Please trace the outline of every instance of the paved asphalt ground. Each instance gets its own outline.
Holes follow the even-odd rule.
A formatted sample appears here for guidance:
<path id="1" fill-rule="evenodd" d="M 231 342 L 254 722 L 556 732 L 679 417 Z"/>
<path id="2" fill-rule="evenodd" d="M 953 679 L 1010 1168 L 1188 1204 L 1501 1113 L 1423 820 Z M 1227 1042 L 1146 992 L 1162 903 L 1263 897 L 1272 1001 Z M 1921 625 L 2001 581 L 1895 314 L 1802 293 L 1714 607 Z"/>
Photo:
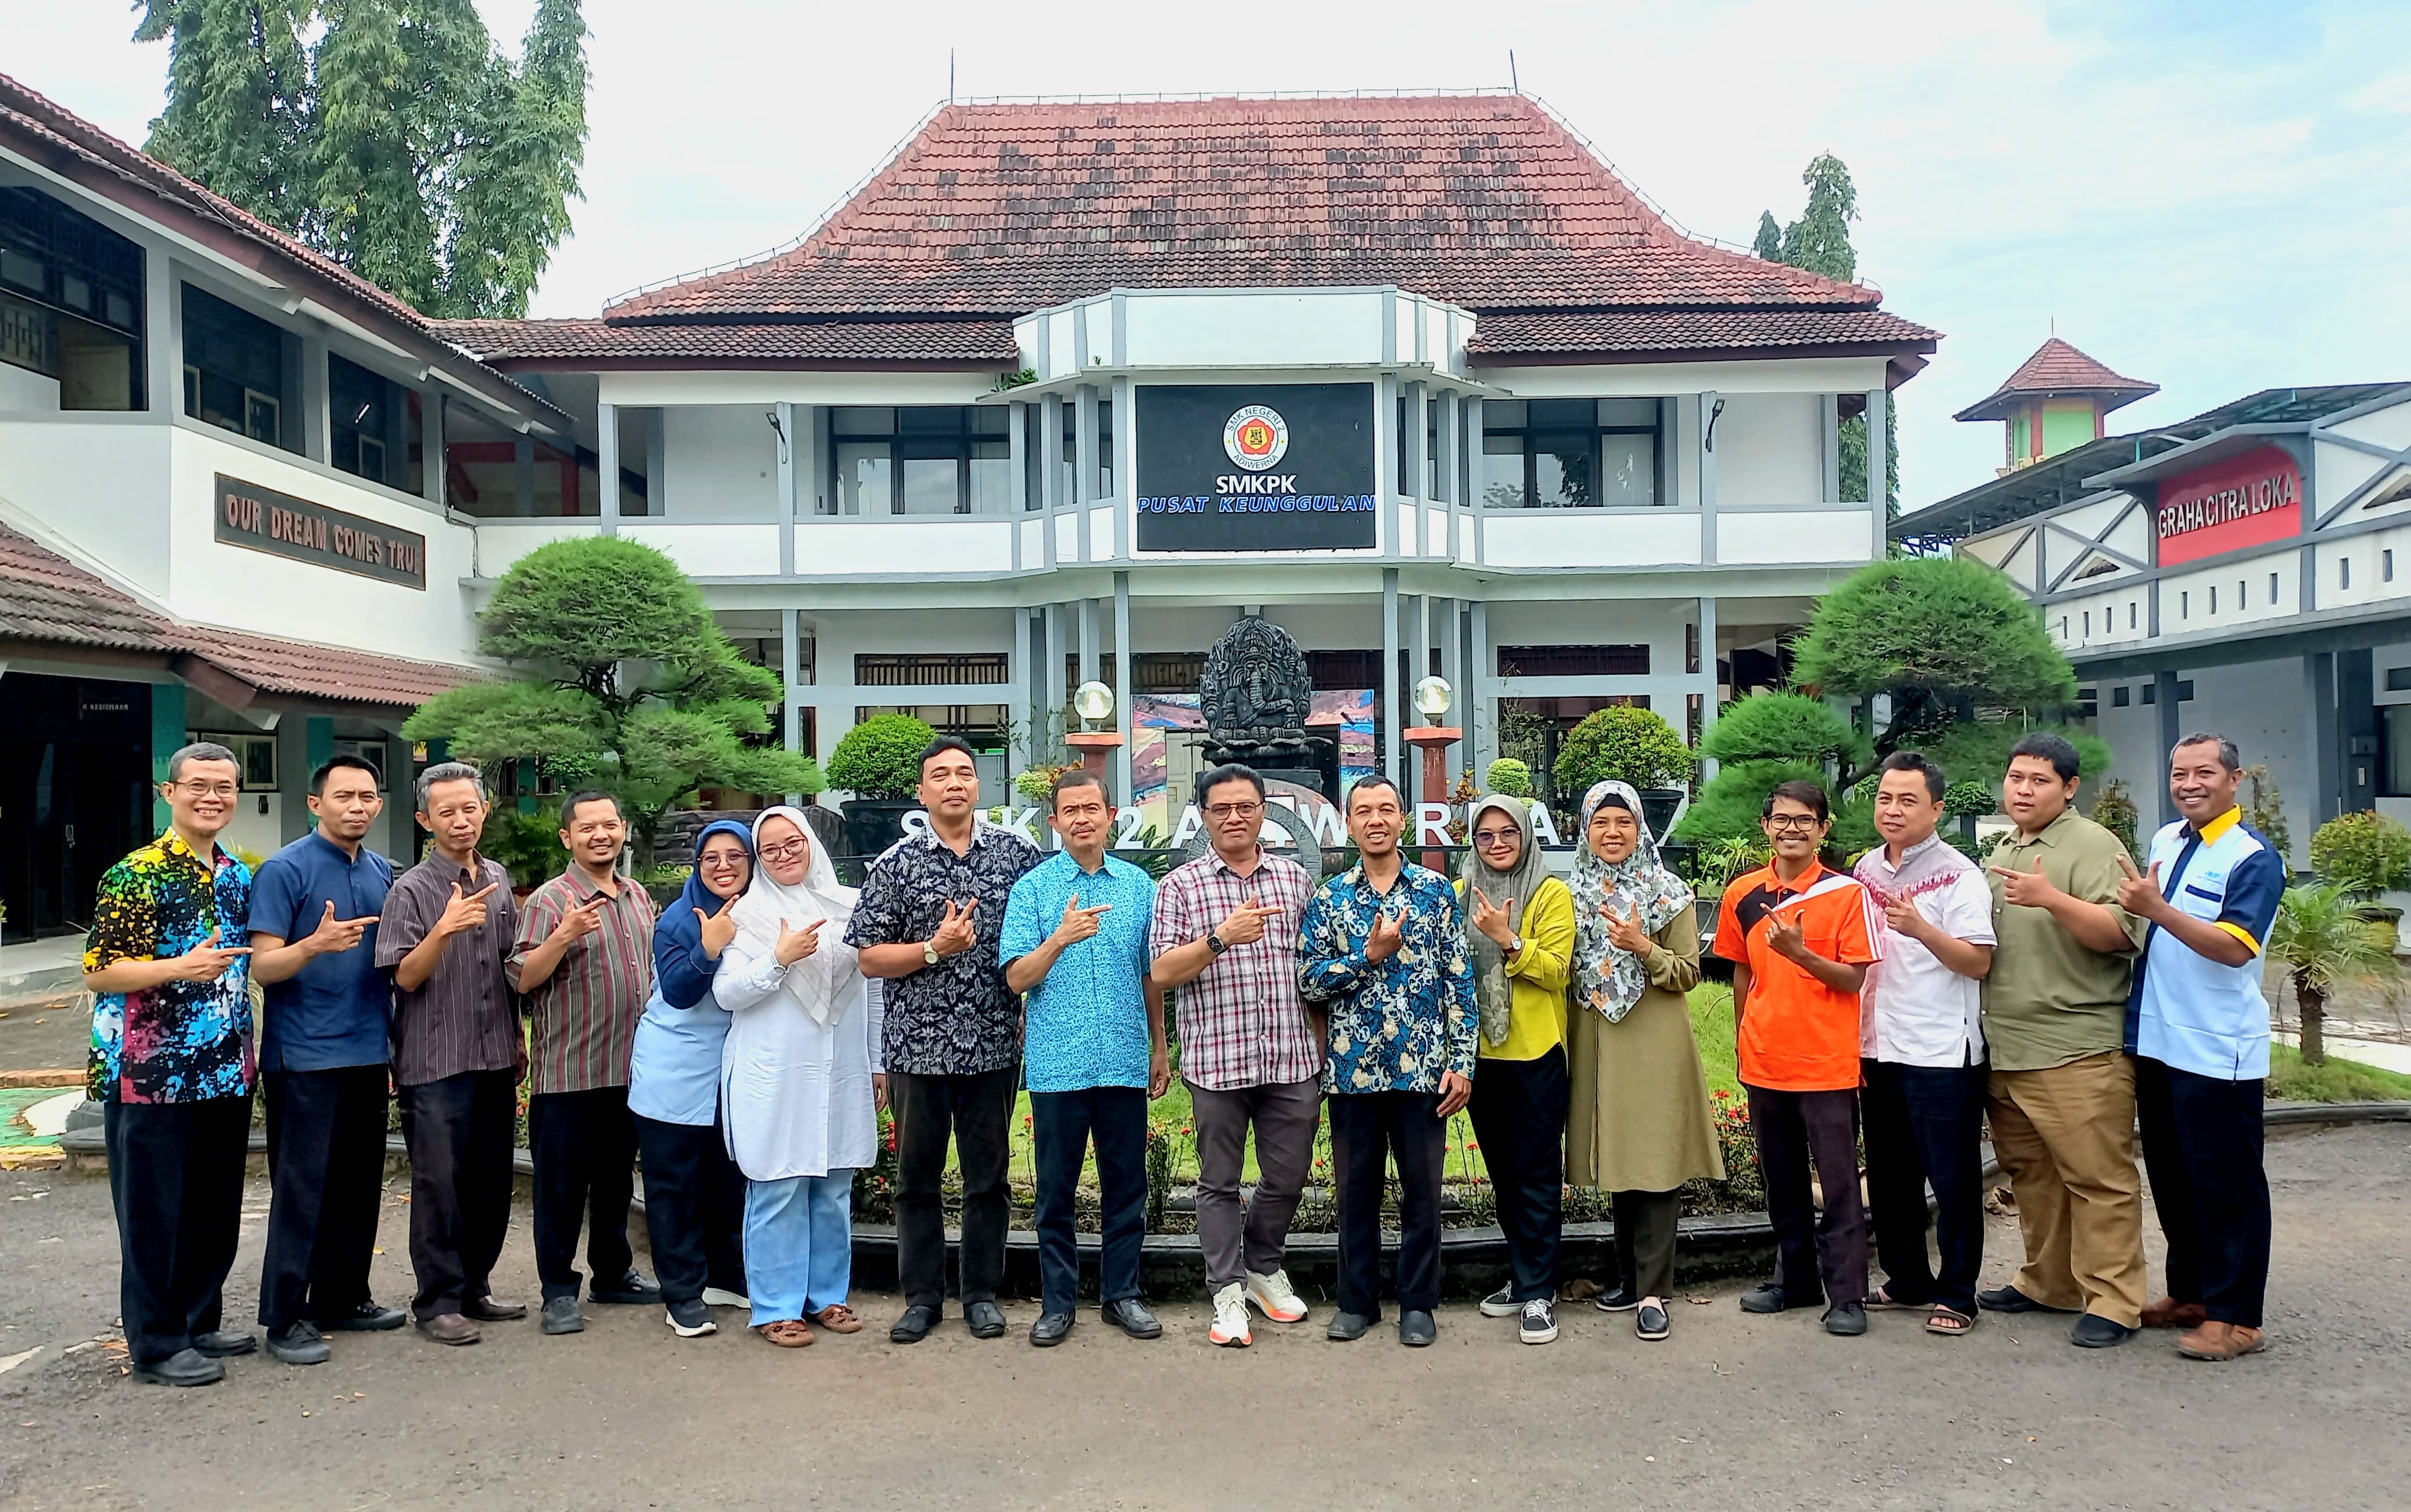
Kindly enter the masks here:
<path id="1" fill-rule="evenodd" d="M 66 1346 L 113 1334 L 115 1247 L 105 1183 L 59 1171 L 0 1174 L 0 1359 L 39 1348 L 0 1376 L 0 1507 L 803 1506 L 1638 1505 L 1655 1507 L 2403 1507 L 2411 1494 L 2411 1127 L 2291 1133 L 2272 1141 L 2279 1224 L 2271 1351 L 2227 1366 L 2185 1362 L 2159 1333 L 2107 1354 L 2068 1347 L 2063 1320 L 1989 1318 L 1966 1340 L 1927 1338 L 1910 1315 L 1878 1315 L 1866 1339 L 1828 1339 L 1809 1314 L 1747 1319 L 1723 1285 L 1702 1305 L 1678 1305 L 1672 1343 L 1641 1345 L 1627 1319 L 1569 1306 L 1556 1345 L 1521 1347 L 1510 1323 L 1450 1306 L 1436 1347 L 1410 1352 L 1384 1330 L 1347 1347 L 1325 1343 L 1319 1325 L 1260 1331 L 1248 1352 L 1208 1348 L 1202 1302 L 1166 1305 L 1167 1337 L 1142 1345 L 1107 1330 L 1089 1310 L 1065 1347 L 1041 1354 L 1020 1339 L 1035 1309 L 1016 1302 L 1005 1341 L 972 1342 L 956 1322 L 918 1347 L 885 1343 L 894 1297 L 860 1297 L 873 1329 L 788 1353 L 738 1331 L 679 1342 L 651 1308 L 592 1308 L 583 1335 L 545 1339 L 532 1322 L 490 1326 L 483 1345 L 449 1351 L 410 1332 L 338 1336 L 334 1361 L 306 1370 L 239 1359 L 222 1385 L 183 1391 L 131 1384 L 106 1344 L 68 1356 Z M 385 1300 L 405 1301 L 404 1208 L 390 1185 L 375 1285 Z M 229 1303 L 247 1315 L 255 1301 L 266 1188 L 255 1181 Z M 501 1271 L 509 1295 L 534 1297 L 523 1210 Z M 2014 1230 L 1995 1220 L 1986 1281 L 2008 1275 Z"/>

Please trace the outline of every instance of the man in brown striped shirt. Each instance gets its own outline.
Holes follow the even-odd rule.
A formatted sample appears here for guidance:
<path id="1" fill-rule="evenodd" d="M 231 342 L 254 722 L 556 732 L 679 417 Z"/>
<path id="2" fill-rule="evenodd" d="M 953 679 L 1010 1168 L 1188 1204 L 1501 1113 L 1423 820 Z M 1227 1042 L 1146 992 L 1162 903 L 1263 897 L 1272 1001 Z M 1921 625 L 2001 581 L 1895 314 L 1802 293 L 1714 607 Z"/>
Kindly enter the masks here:
<path id="1" fill-rule="evenodd" d="M 658 1302 L 659 1287 L 634 1269 L 628 1228 L 637 1137 L 627 1097 L 634 1033 L 652 986 L 652 906 L 644 889 L 616 871 L 628 831 L 616 799 L 598 792 L 580 792 L 563 804 L 560 837 L 570 857 L 569 867 L 529 896 L 505 970 L 531 1012 L 529 1130 L 534 1173 L 533 1238 L 544 1299 L 541 1327 L 547 1334 L 579 1331 L 577 1244 L 584 1219 L 593 1301 L 600 1303 Z"/>

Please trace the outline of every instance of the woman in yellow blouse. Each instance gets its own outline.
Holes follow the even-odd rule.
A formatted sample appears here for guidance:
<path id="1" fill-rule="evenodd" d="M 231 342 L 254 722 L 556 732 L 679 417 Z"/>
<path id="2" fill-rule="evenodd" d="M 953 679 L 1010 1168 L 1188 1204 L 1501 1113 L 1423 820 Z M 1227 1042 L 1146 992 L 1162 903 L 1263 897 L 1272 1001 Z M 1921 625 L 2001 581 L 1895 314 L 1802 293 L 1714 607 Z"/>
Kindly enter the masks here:
<path id="1" fill-rule="evenodd" d="M 1511 1259 L 1512 1282 L 1482 1301 L 1486 1316 L 1519 1316 L 1522 1342 L 1541 1345 L 1555 1339 L 1564 1163 L 1562 1142 L 1569 1099 L 1566 992 L 1575 932 L 1572 896 L 1565 882 L 1550 875 L 1535 840 L 1527 801 L 1494 794 L 1474 804 L 1468 820 L 1471 842 L 1458 881 L 1481 1025 L 1478 1066 L 1469 1112 L 1488 1172 Z"/>

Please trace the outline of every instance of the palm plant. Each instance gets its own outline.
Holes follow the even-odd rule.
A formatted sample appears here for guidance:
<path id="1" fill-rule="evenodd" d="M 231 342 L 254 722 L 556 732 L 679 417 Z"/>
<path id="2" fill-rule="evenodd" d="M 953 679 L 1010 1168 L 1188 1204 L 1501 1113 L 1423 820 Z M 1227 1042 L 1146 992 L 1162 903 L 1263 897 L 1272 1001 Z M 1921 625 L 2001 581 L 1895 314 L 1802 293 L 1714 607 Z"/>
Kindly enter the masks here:
<path id="1" fill-rule="evenodd" d="M 2393 981 L 2400 977 L 2400 966 L 2385 939 L 2383 930 L 2363 916 L 2362 906 L 2348 888 L 2332 884 L 2288 889 L 2284 894 L 2267 948 L 2269 956 L 2285 967 L 2295 989 L 2300 1023 L 2300 1053 L 2305 1066 L 2324 1062 L 2323 1014 L 2325 1000 L 2337 986 L 2357 982 Z"/>

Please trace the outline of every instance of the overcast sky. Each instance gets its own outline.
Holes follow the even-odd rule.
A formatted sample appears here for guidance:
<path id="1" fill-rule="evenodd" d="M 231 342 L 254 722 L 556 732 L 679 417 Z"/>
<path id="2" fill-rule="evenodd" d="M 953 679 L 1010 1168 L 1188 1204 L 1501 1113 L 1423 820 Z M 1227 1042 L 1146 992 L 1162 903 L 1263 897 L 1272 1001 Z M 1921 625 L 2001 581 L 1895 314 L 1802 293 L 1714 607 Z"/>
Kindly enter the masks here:
<path id="1" fill-rule="evenodd" d="M 2164 390 L 2116 417 L 2131 428 L 2174 420 L 2260 387 L 2411 378 L 2411 7 L 2395 0 L 2117 0 L 1924 3 L 1436 4 L 1022 7 L 940 3 L 810 6 L 764 0 L 587 0 L 593 81 L 584 205 L 535 297 L 536 314 L 589 314 L 627 287 L 761 252 L 803 232 L 945 95 L 950 47 L 960 95 L 1352 90 L 1506 85 L 1512 48 L 1520 84 L 1568 118 L 1629 180 L 1689 231 L 1746 246 L 1762 209 L 1796 215 L 1804 164 L 1823 150 L 1846 160 L 1860 188 L 1860 273 L 1885 288 L 1887 308 L 1947 333 L 1934 365 L 1900 391 L 1903 505 L 1914 508 L 1984 480 L 2000 459 L 1999 426 L 1955 424 L 1950 413 L 1990 392 L 2053 328 L 2102 361 Z M 139 145 L 159 104 L 166 49 L 130 43 L 131 15 L 108 0 L 10 1 L 3 70 Z M 515 49 L 534 0 L 482 0 L 495 36 Z"/>

